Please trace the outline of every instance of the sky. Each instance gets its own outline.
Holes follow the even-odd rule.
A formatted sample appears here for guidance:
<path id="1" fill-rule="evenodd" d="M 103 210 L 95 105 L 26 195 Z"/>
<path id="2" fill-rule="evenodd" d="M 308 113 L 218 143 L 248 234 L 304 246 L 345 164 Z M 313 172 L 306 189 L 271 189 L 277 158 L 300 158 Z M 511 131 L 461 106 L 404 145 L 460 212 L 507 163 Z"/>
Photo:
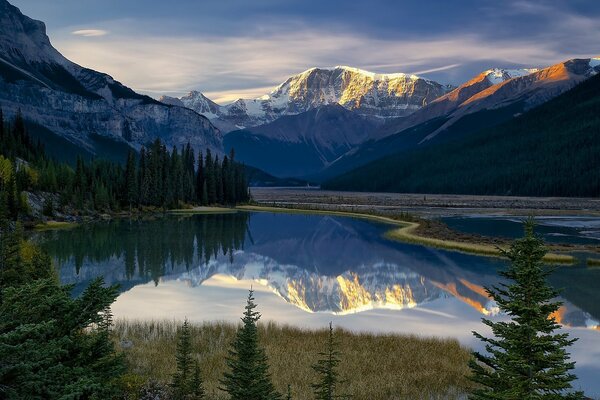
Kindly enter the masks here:
<path id="1" fill-rule="evenodd" d="M 413 73 L 442 83 L 459 84 L 489 68 L 543 67 L 574 57 L 586 58 L 600 55 L 600 0 L 541 1 L 523 0 L 454 0 L 450 1 L 356 0 L 59 0 L 8 0 L 27 15 L 45 22 L 52 44 L 68 58 L 79 64 L 108 74 L 137 91 L 156 97 L 163 95 L 180 96 L 192 90 L 199 90 L 222 105 L 238 98 L 254 98 L 267 93 L 291 76 L 310 68 L 346 65 L 380 73 Z"/>

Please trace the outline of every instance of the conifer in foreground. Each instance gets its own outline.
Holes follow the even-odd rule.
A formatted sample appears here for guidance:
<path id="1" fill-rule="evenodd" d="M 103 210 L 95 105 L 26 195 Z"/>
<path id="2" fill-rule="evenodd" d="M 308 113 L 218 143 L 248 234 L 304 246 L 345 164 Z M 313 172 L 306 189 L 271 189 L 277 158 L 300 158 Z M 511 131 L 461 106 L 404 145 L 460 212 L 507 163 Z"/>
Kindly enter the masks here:
<path id="1" fill-rule="evenodd" d="M 332 400 L 338 398 L 346 399 L 351 397 L 348 395 L 338 394 L 338 387 L 341 382 L 338 373 L 337 368 L 340 362 L 340 352 L 336 349 L 337 345 L 335 339 L 332 323 L 330 323 L 327 343 L 325 351 L 319 353 L 320 358 L 312 368 L 318 374 L 318 381 L 313 385 L 314 394 L 316 400 Z"/>
<path id="2" fill-rule="evenodd" d="M 229 370 L 224 376 L 221 389 L 229 394 L 231 400 L 276 400 L 281 399 L 281 395 L 274 389 L 269 371 L 268 359 L 263 348 L 259 347 L 258 338 L 257 322 L 260 318 L 260 314 L 255 310 L 256 306 L 253 295 L 253 290 L 250 290 L 242 320 L 243 324 L 238 330 L 227 360 L 227 366 Z"/>
<path id="3" fill-rule="evenodd" d="M 192 359 L 192 353 L 191 334 L 189 324 L 186 318 L 180 330 L 177 345 L 177 351 L 176 358 L 177 368 L 172 381 L 171 385 L 173 389 L 173 396 L 176 400 L 199 399 L 204 399 L 204 392 L 199 365 L 197 361 L 193 364 Z"/>
<path id="4" fill-rule="evenodd" d="M 504 254 L 511 262 L 507 270 L 500 273 L 508 282 L 487 290 L 502 312 L 510 316 L 511 320 L 507 322 L 494 322 L 483 318 L 483 323 L 491 328 L 494 338 L 487 338 L 473 331 L 473 334 L 485 343 L 487 354 L 474 353 L 475 358 L 470 364 L 473 374 L 472 379 L 480 386 L 471 394 L 470 399 L 583 399 L 582 393 L 572 391 L 571 383 L 576 377 L 570 372 L 574 367 L 574 362 L 569 362 L 569 355 L 565 349 L 577 339 L 569 339 L 568 333 L 556 333 L 561 328 L 553 316 L 563 304 L 555 299 L 559 293 L 547 284 L 546 279 L 551 272 L 541 263 L 546 251 L 542 241 L 534 235 L 534 222 L 530 219 L 525 224 L 525 238 L 516 240 Z"/>

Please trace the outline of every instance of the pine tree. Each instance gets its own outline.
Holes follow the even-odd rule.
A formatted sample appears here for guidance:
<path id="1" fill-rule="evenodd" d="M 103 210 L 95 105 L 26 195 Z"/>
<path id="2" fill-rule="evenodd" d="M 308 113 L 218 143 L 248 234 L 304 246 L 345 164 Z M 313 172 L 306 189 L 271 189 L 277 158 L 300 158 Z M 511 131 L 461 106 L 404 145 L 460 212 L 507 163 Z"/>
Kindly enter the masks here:
<path id="1" fill-rule="evenodd" d="M 286 398 L 286 400 L 292 400 L 292 397 L 291 386 L 292 385 L 288 384 Z"/>
<path id="2" fill-rule="evenodd" d="M 512 317 L 510 322 L 494 322 L 483 318 L 483 323 L 491 328 L 494 338 L 486 338 L 473 331 L 473 335 L 485 343 L 487 354 L 474 353 L 475 358 L 469 363 L 473 374 L 472 379 L 480 385 L 469 398 L 478 399 L 582 399 L 582 393 L 572 391 L 571 383 L 576 377 L 570 372 L 574 367 L 574 362 L 570 362 L 566 348 L 574 343 L 575 339 L 570 339 L 566 333 L 555 333 L 561 328 L 553 316 L 563 303 L 555 300 L 559 293 L 547 284 L 546 279 L 552 271 L 544 267 L 542 259 L 546 251 L 542 241 L 534 235 L 534 224 L 532 218 L 525 223 L 525 237 L 515 241 L 504 255 L 511 261 L 508 269 L 499 273 L 508 282 L 486 290 L 497 304 L 501 311 Z"/>
<path id="3" fill-rule="evenodd" d="M 197 201 L 204 205 L 203 203 L 204 191 L 205 180 L 204 175 L 204 161 L 203 157 L 202 152 L 199 152 L 198 159 L 198 166 L 196 176 L 196 183 L 195 181 L 196 189 L 196 193 Z"/>
<path id="4" fill-rule="evenodd" d="M 255 311 L 256 306 L 253 295 L 253 290 L 251 289 L 248 296 L 247 303 L 242 321 L 243 325 L 238 331 L 226 362 L 229 370 L 221 381 L 223 391 L 227 392 L 232 400 L 268 400 L 281 399 L 281 395 L 277 393 L 271 381 L 271 377 L 268 371 L 268 360 L 264 350 L 259 345 L 257 323 L 261 314 Z"/>
<path id="5" fill-rule="evenodd" d="M 134 152 L 130 151 L 127 158 L 125 174 L 125 184 L 126 200 L 129 206 L 130 212 L 132 208 L 133 204 L 137 202 L 138 194 L 137 176 L 135 156 Z"/>
<path id="6" fill-rule="evenodd" d="M 194 367 L 194 373 L 190 383 L 188 398 L 188 399 L 199 400 L 205 399 L 205 392 L 199 363 L 195 360 Z"/>
<path id="7" fill-rule="evenodd" d="M 178 339 L 176 359 L 177 367 L 175 374 L 173 375 L 172 386 L 174 393 L 174 398 L 177 400 L 184 400 L 189 393 L 190 385 L 190 381 L 192 377 L 192 358 L 191 354 L 192 350 L 191 339 L 191 334 L 188 322 L 186 318 L 180 330 Z"/>
<path id="8" fill-rule="evenodd" d="M 340 362 L 340 353 L 336 348 L 337 344 L 335 338 L 332 323 L 330 323 L 327 343 L 325 351 L 319 353 L 320 358 L 315 365 L 312 366 L 313 370 L 318 374 L 318 381 L 312 385 L 316 400 L 332 400 L 336 398 L 348 398 L 351 396 L 338 394 L 338 387 L 341 383 L 337 369 Z"/>

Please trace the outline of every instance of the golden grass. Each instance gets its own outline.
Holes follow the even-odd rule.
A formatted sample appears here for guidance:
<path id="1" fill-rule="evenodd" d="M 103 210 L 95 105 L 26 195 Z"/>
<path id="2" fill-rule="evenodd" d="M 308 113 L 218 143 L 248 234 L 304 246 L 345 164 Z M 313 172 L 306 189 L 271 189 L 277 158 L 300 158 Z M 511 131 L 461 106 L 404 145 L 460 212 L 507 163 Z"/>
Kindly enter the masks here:
<path id="1" fill-rule="evenodd" d="M 452 251 L 456 251 L 490 257 L 502 257 L 502 253 L 496 246 L 480 243 L 461 242 L 421 236 L 415 233 L 419 226 L 418 222 L 396 220 L 392 218 L 369 214 L 339 211 L 296 209 L 279 207 L 259 206 L 242 206 L 237 208 L 242 210 L 290 213 L 335 215 L 372 220 L 401 226 L 399 228 L 388 231 L 384 236 L 389 239 L 407 243 L 418 244 Z M 577 261 L 573 256 L 564 254 L 548 253 L 544 257 L 544 262 L 555 264 L 573 264 Z"/>
<path id="2" fill-rule="evenodd" d="M 588 258 L 586 261 L 587 266 L 593 268 L 595 268 L 600 267 L 600 259 L 592 258 Z"/>
<path id="3" fill-rule="evenodd" d="M 381 400 L 410 398 L 415 399 L 458 398 L 470 389 L 468 362 L 471 353 L 454 339 L 434 339 L 395 335 L 356 334 L 341 330 L 335 330 L 343 360 L 339 369 L 342 379 L 349 380 L 344 386 L 355 399 Z M 311 365 L 315 363 L 326 342 L 327 330 L 311 331 L 268 323 L 259 325 L 261 340 L 269 358 L 274 384 L 279 391 L 285 392 L 290 383 L 295 400 L 313 399 L 311 385 L 315 378 Z M 130 369 L 145 378 L 151 377 L 168 383 L 175 369 L 176 332 L 181 323 L 172 321 L 141 321 L 121 320 L 116 322 L 114 331 L 117 341 L 125 339 L 133 341 L 133 347 L 124 351 Z M 200 360 L 207 390 L 210 399 L 227 398 L 218 388 L 218 382 L 225 370 L 224 360 L 235 333 L 235 326 L 224 323 L 208 323 L 191 326 L 193 341 L 194 357 Z"/>
<path id="4" fill-rule="evenodd" d="M 237 211 L 235 208 L 217 207 L 201 206 L 203 207 L 198 207 L 179 209 L 173 209 L 168 211 L 168 213 L 175 214 L 217 214 L 232 213 L 236 213 Z"/>
<path id="5" fill-rule="evenodd" d="M 78 223 L 71 222 L 57 221 L 56 221 L 51 220 L 44 223 L 41 223 L 34 226 L 34 229 L 40 231 L 48 230 L 63 229 L 70 229 L 75 227 L 78 226 Z"/>

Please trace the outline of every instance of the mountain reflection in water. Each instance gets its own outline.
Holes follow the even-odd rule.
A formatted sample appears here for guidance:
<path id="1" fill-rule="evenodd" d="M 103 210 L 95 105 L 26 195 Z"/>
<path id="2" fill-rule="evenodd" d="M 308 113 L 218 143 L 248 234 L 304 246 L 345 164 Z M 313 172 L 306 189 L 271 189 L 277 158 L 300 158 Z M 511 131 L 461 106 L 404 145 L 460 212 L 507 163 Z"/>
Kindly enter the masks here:
<path id="1" fill-rule="evenodd" d="M 287 302 L 305 311 L 343 315 L 374 309 L 405 309 L 452 297 L 470 306 L 483 315 L 493 315 L 498 311 L 486 294 L 484 287 L 499 283 L 496 270 L 506 264 L 501 260 L 474 256 L 388 241 L 381 236 L 390 226 L 365 220 L 337 216 L 242 212 L 233 214 L 168 217 L 145 221 L 118 220 L 82 226 L 72 230 L 41 232 L 35 237 L 57 262 L 62 283 L 76 284 L 76 292 L 82 290 L 92 278 L 103 275 L 108 284 L 120 283 L 123 292 L 149 282 L 183 281 L 195 288 L 215 276 L 231 276 L 238 280 L 257 281 L 267 286 Z M 569 281 L 565 305 L 556 316 L 563 324 L 598 329 L 600 294 L 589 286 L 600 277 L 600 271 L 574 267 L 558 269 L 552 279 L 560 285 Z"/>

